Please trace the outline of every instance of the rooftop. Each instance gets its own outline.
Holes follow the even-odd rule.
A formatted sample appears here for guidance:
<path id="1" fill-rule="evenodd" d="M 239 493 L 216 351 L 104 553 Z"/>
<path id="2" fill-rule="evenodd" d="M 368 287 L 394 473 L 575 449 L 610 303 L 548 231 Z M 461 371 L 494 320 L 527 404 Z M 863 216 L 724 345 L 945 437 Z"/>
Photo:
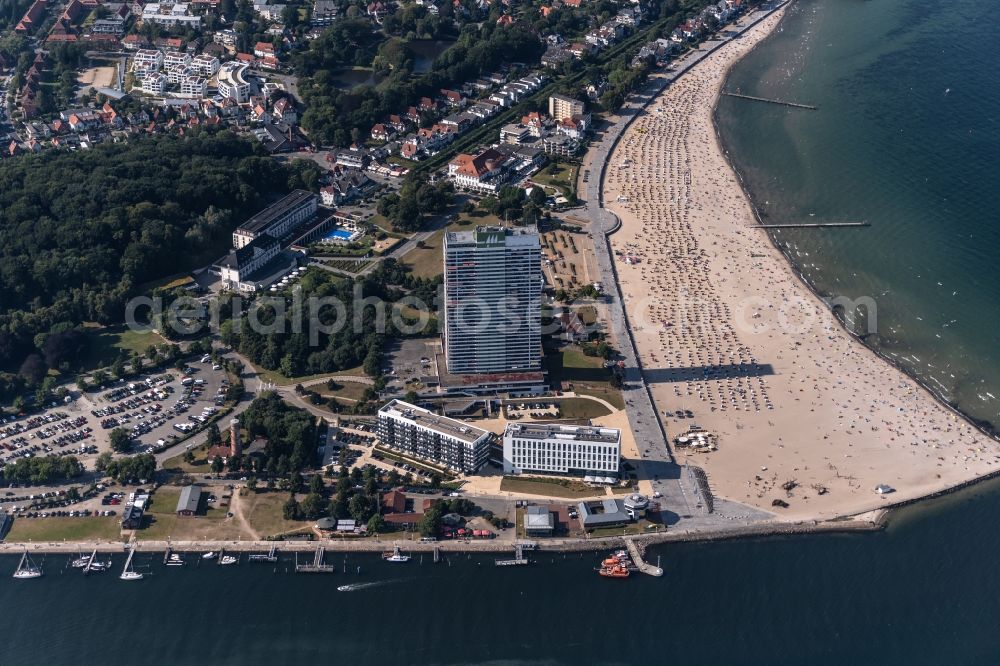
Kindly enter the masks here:
<path id="1" fill-rule="evenodd" d="M 528 439 L 558 439 L 578 441 L 617 443 L 620 441 L 620 430 L 612 428 L 604 428 L 589 426 L 580 426 L 560 424 L 528 423 L 511 423 L 506 426 L 505 434 Z"/>
<path id="2" fill-rule="evenodd" d="M 254 233 L 262 232 L 277 220 L 293 209 L 316 197 L 313 193 L 303 190 L 295 190 L 278 201 L 250 218 L 239 227 L 239 231 Z"/>
<path id="3" fill-rule="evenodd" d="M 447 417 L 437 415 L 427 410 L 400 400 L 392 400 L 379 410 L 379 415 L 388 415 L 452 438 L 458 439 L 471 444 L 489 435 L 487 431 Z"/>
<path id="4" fill-rule="evenodd" d="M 452 232 L 446 233 L 446 247 L 455 247 L 463 245 L 482 247 L 504 245 L 510 247 L 541 247 L 536 226 L 514 227 L 492 226 L 477 226 L 475 230 Z"/>

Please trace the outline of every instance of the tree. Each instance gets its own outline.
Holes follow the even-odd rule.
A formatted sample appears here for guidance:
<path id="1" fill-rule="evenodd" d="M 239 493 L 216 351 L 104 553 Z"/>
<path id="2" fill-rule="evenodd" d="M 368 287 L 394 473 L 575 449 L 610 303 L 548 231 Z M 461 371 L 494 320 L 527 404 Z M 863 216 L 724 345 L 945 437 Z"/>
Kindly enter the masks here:
<path id="1" fill-rule="evenodd" d="M 374 514 L 368 521 L 367 525 L 369 534 L 377 534 L 384 531 L 385 525 L 384 518 L 379 514 Z"/>
<path id="2" fill-rule="evenodd" d="M 186 449 L 183 455 L 183 459 L 186 463 L 190 464 L 194 464 L 195 458 L 194 453 L 190 449 Z"/>
<path id="3" fill-rule="evenodd" d="M 309 493 L 303 501 L 300 507 L 302 516 L 308 519 L 315 519 L 322 513 L 325 507 L 325 502 L 322 496 L 317 493 Z"/>
<path id="4" fill-rule="evenodd" d="M 133 439 L 129 430 L 118 427 L 113 429 L 109 435 L 110 444 L 113 451 L 120 453 L 128 452 L 131 448 Z"/>
<path id="5" fill-rule="evenodd" d="M 111 452 L 106 451 L 99 454 L 95 462 L 95 471 L 102 472 L 106 471 L 113 458 L 113 456 Z"/>
<path id="6" fill-rule="evenodd" d="M 292 494 L 283 506 L 283 517 L 287 520 L 300 520 L 301 510 L 299 504 Z"/>
<path id="7" fill-rule="evenodd" d="M 223 471 L 224 465 L 222 458 L 217 456 L 212 459 L 211 464 L 211 469 L 213 473 L 217 476 Z"/>
<path id="8" fill-rule="evenodd" d="M 221 434 L 217 423 L 213 421 L 207 428 L 208 443 L 209 447 L 220 445 L 222 442 Z"/>
<path id="9" fill-rule="evenodd" d="M 249 476 L 246 483 L 246 488 L 251 491 L 256 492 L 258 483 L 256 476 Z"/>
<path id="10" fill-rule="evenodd" d="M 310 493 L 314 493 L 320 495 L 322 495 L 325 489 L 323 481 L 322 476 L 318 474 L 314 474 L 310 479 L 309 485 L 309 489 Z"/>
<path id="11" fill-rule="evenodd" d="M 439 488 L 441 484 L 442 480 L 441 475 L 437 473 L 432 473 L 429 478 L 430 478 L 430 488 Z"/>

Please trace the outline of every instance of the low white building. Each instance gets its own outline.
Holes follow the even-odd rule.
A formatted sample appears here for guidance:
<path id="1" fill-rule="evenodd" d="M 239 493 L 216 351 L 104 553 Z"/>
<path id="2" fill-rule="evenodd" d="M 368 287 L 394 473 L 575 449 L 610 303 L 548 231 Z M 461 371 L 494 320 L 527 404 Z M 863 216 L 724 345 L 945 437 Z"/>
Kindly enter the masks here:
<path id="1" fill-rule="evenodd" d="M 427 410 L 399 400 L 392 400 L 378 411 L 378 437 L 382 445 L 466 473 L 475 472 L 488 461 L 491 435 L 487 431 L 444 416 L 439 416 Z"/>
<path id="2" fill-rule="evenodd" d="M 196 76 L 188 76 L 180 81 L 179 94 L 183 97 L 199 99 L 205 96 L 206 88 L 206 79 Z"/>
<path id="3" fill-rule="evenodd" d="M 160 71 L 164 63 L 164 55 L 162 51 L 153 49 L 139 49 L 134 55 L 132 61 L 132 68 L 135 73 Z"/>
<path id="4" fill-rule="evenodd" d="M 532 423 L 512 423 L 507 425 L 503 437 L 503 466 L 505 474 L 528 472 L 606 477 L 618 475 L 621 455 L 621 438 L 619 429 L 584 426 Z"/>
<path id="5" fill-rule="evenodd" d="M 237 61 L 231 61 L 222 65 L 218 74 L 218 87 L 219 95 L 224 99 L 231 98 L 240 104 L 248 102 L 250 97 L 250 85 L 247 77 L 248 65 Z"/>
<path id="6" fill-rule="evenodd" d="M 148 22 L 166 26 L 178 26 L 196 28 L 200 27 L 202 17 L 190 15 L 188 3 L 148 3 L 143 8 L 141 17 L 143 22 Z"/>
<path id="7" fill-rule="evenodd" d="M 200 54 L 191 60 L 190 64 L 194 68 L 203 76 L 210 77 L 216 73 L 220 67 L 220 62 L 218 58 L 209 54 Z"/>
<path id="8" fill-rule="evenodd" d="M 156 72 L 152 72 L 142 78 L 140 89 L 145 93 L 158 96 L 165 94 L 168 82 L 168 78 L 164 74 Z"/>

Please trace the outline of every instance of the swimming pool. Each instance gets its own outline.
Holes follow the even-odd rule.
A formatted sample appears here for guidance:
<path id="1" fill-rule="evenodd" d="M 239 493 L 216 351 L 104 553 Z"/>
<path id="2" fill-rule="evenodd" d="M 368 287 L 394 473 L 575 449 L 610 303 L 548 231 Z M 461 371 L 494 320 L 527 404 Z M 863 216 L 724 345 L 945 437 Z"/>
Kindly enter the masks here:
<path id="1" fill-rule="evenodd" d="M 327 234 L 325 239 L 339 241 L 350 241 L 356 232 L 353 232 L 342 229 L 336 229 Z"/>

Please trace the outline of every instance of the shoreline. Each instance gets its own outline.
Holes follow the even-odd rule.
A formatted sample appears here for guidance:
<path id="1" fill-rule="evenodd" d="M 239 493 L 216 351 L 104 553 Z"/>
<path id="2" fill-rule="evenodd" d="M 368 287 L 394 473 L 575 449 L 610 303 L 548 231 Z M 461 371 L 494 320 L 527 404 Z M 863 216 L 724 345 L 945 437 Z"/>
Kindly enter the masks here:
<path id="1" fill-rule="evenodd" d="M 947 409 L 990 438 L 1000 442 L 1000 430 L 991 421 L 978 419 L 963 411 L 958 404 L 947 400 L 917 375 L 910 373 L 905 366 L 867 343 L 864 336 L 858 335 L 849 329 L 847 323 L 840 316 L 834 316 L 836 320 L 846 333 L 877 357 L 911 379 L 927 392 L 931 398 Z M 716 99 L 711 112 L 716 141 L 723 157 L 733 172 L 749 204 L 755 218 L 759 224 L 765 224 L 751 189 L 742 172 L 738 169 L 722 139 L 716 120 L 720 95 Z M 825 302 L 826 297 L 804 277 L 800 267 L 786 249 L 782 248 L 770 231 L 766 229 L 763 231 L 776 251 L 782 255 L 792 271 L 803 286 L 813 294 L 818 301 Z M 728 82 L 731 68 L 748 56 L 772 35 L 773 31 L 739 59 L 732 62 L 728 68 L 722 84 L 723 89 Z M 982 477 L 976 480 L 990 480 L 1000 471 Z M 785 18 L 783 14 L 775 30 L 780 27 Z M 789 0 L 786 6 L 791 6 L 793 0 Z"/>
<path id="2" fill-rule="evenodd" d="M 676 81 L 659 94 L 658 98 L 650 101 L 646 106 L 645 117 L 638 116 L 628 120 L 629 127 L 620 136 L 612 153 L 626 152 L 617 173 L 612 168 L 617 165 L 619 156 L 610 156 L 603 166 L 607 171 L 608 183 L 604 183 L 604 189 L 608 190 L 610 194 L 602 192 L 602 203 L 611 202 L 609 207 L 615 210 L 607 210 L 621 221 L 614 229 L 605 230 L 610 242 L 620 255 L 624 252 L 639 252 L 641 257 L 639 263 L 652 262 L 660 258 L 657 253 L 658 249 L 655 244 L 655 240 L 648 239 L 665 228 L 663 222 L 669 225 L 673 220 L 655 216 L 661 211 L 655 211 L 651 214 L 642 208 L 655 208 L 658 202 L 662 208 L 675 210 L 667 211 L 672 214 L 680 209 L 680 199 L 687 195 L 691 198 L 683 200 L 694 204 L 699 212 L 704 204 L 707 208 L 714 202 L 705 198 L 706 193 L 721 199 L 727 194 L 724 189 L 724 184 L 728 187 L 728 180 L 732 180 L 738 192 L 743 205 L 750 213 L 751 219 L 745 222 L 760 222 L 759 212 L 750 195 L 742 176 L 735 168 L 727 152 L 722 145 L 715 120 L 715 113 L 720 95 L 728 78 L 732 66 L 752 51 L 772 33 L 780 25 L 784 18 L 784 10 L 789 5 L 785 4 L 781 9 L 781 13 L 777 20 L 770 26 L 764 34 L 760 34 L 749 37 L 754 42 L 741 54 L 739 46 L 734 46 L 729 50 L 737 52 L 725 54 L 727 59 L 721 66 L 717 61 L 714 66 L 723 68 L 720 74 L 713 78 L 711 71 L 707 77 L 703 73 L 700 77 L 696 71 L 694 78 L 703 80 L 687 86 L 691 77 L 685 77 Z M 889 360 L 874 349 L 865 344 L 856 336 L 850 333 L 842 321 L 823 306 L 823 297 L 803 279 L 796 266 L 780 248 L 769 233 L 765 232 L 766 242 L 771 256 L 757 255 L 752 252 L 755 240 L 753 236 L 748 241 L 744 238 L 739 239 L 739 246 L 733 245 L 731 237 L 727 239 L 726 234 L 733 233 L 737 234 L 744 233 L 743 229 L 746 225 L 737 221 L 730 225 L 719 225 L 712 221 L 706 221 L 704 213 L 699 219 L 698 214 L 694 214 L 687 229 L 697 228 L 686 236 L 668 231 L 666 235 L 660 234 L 665 248 L 671 244 L 669 239 L 680 240 L 682 247 L 686 241 L 689 246 L 704 247 L 710 239 L 712 245 L 729 243 L 730 256 L 720 259 L 716 256 L 709 257 L 708 261 L 716 260 L 712 267 L 715 276 L 727 276 L 734 275 L 737 279 L 749 283 L 762 280 L 761 272 L 763 270 L 765 279 L 772 277 L 763 266 L 773 269 L 775 276 L 779 273 L 787 277 L 790 272 L 796 285 L 805 292 L 810 300 L 810 305 L 820 311 L 820 319 L 824 312 L 834 322 L 838 332 L 848 340 L 851 348 L 844 350 L 845 357 L 851 356 L 855 366 L 865 369 L 871 366 L 870 359 Z M 927 435 L 933 430 L 939 431 L 942 429 L 934 423 L 934 417 L 939 415 L 934 411 L 944 407 L 941 411 L 954 419 L 960 419 L 961 423 L 974 432 L 976 436 L 970 436 L 959 428 L 956 434 L 960 437 L 969 437 L 972 442 L 962 442 L 957 446 L 953 446 L 954 441 L 950 440 L 946 443 L 942 441 L 934 442 L 932 448 L 936 449 L 940 446 L 949 446 L 953 449 L 961 449 L 964 443 L 971 452 L 974 445 L 980 453 L 986 453 L 986 448 L 981 439 L 986 438 L 995 443 L 996 438 L 992 436 L 966 415 L 952 405 L 942 401 L 922 383 L 902 370 L 898 365 L 890 361 L 886 368 L 899 373 L 901 377 L 897 386 L 895 379 L 891 377 L 892 372 L 883 372 L 884 377 L 869 377 L 872 394 L 878 397 L 884 397 L 888 395 L 897 399 L 899 413 L 907 412 L 911 408 L 916 412 L 923 410 L 922 416 L 918 416 L 912 420 L 927 427 L 922 430 L 909 424 L 910 419 L 892 415 L 890 409 L 881 409 L 877 415 L 874 402 L 888 403 L 889 400 L 874 401 L 863 405 L 868 408 L 871 413 L 871 418 L 865 418 L 869 423 L 873 422 L 888 426 L 887 430 L 894 435 L 888 439 L 895 442 L 897 438 L 902 439 L 913 436 L 915 444 L 919 436 L 924 435 L 923 442 L 928 443 Z M 776 517 L 779 522 L 785 519 L 806 520 L 812 517 L 820 520 L 833 519 L 852 516 L 865 511 L 877 508 L 886 508 L 903 506 L 928 498 L 950 493 L 965 487 L 990 479 L 1000 474 L 1000 470 L 995 468 L 987 469 L 980 467 L 971 469 L 976 464 L 994 465 L 996 460 L 982 461 L 973 453 L 975 460 L 964 468 L 966 473 L 957 473 L 955 469 L 949 470 L 951 474 L 936 473 L 936 477 L 931 475 L 935 470 L 931 468 L 923 469 L 923 475 L 912 476 L 906 481 L 915 482 L 920 485 L 900 493 L 901 500 L 894 502 L 890 502 L 873 495 L 867 497 L 858 495 L 866 484 L 859 484 L 854 481 L 854 473 L 848 468 L 847 477 L 852 480 L 847 491 L 855 496 L 848 500 L 848 504 L 837 508 L 828 506 L 827 510 L 819 511 L 801 510 L 786 513 L 787 518 L 778 513 Z M 670 157 L 676 157 L 679 161 L 670 160 L 670 165 L 666 171 L 655 171 L 665 166 L 660 163 L 662 158 L 666 153 L 654 151 L 650 153 L 648 148 L 655 143 L 650 141 L 645 132 L 662 133 L 667 134 L 672 130 L 676 131 L 678 126 L 684 133 L 684 143 L 681 148 L 675 148 L 678 152 Z M 657 277 L 655 273 L 651 275 L 636 269 L 631 265 L 626 265 L 622 262 L 617 262 L 614 271 L 620 275 L 625 274 L 622 282 L 619 286 L 623 294 L 623 300 L 629 300 L 629 295 L 649 306 L 648 298 L 644 300 L 636 298 L 635 289 L 629 290 L 630 277 L 634 283 L 637 272 L 641 276 L 639 282 L 645 281 L 647 288 L 661 285 L 657 281 Z M 650 367 L 657 365 L 656 353 L 663 353 L 674 349 L 663 343 L 663 335 L 658 343 L 655 337 L 651 340 L 648 333 L 643 341 L 638 339 L 643 336 L 638 334 L 642 329 L 638 326 L 635 337 L 640 354 L 643 358 L 643 373 L 648 372 Z M 776 377 L 789 376 L 794 379 L 796 370 L 803 368 L 807 362 L 811 362 L 818 366 L 824 361 L 829 362 L 829 371 L 833 366 L 848 365 L 842 360 L 838 361 L 833 352 L 823 354 L 825 350 L 814 345 L 816 354 L 806 354 L 805 359 L 800 360 L 796 352 L 795 356 L 798 363 L 790 365 L 783 373 L 780 369 L 772 375 Z M 741 497 L 732 491 L 737 487 L 733 482 L 735 474 L 731 468 L 728 482 L 712 482 L 713 490 L 718 496 L 759 509 L 770 510 L 769 506 L 760 502 L 754 502 L 750 496 Z M 851 393 L 832 385 L 828 380 L 832 377 L 835 379 L 839 376 L 846 378 L 863 375 L 863 372 L 854 374 L 846 372 L 839 375 L 834 371 L 823 377 L 805 376 L 807 381 L 814 382 L 818 385 L 825 382 L 824 389 L 833 389 L 830 393 L 836 394 L 842 399 L 842 403 L 838 406 L 843 412 L 838 418 L 843 418 L 844 412 L 849 416 L 855 416 L 846 410 L 851 402 Z M 710 131 L 710 137 L 706 135 L 707 143 L 715 143 L 707 151 L 697 152 L 701 145 L 697 145 L 693 150 L 689 149 L 686 142 L 687 132 L 693 127 L 695 131 L 705 129 L 700 123 L 703 123 L 702 113 L 706 114 Z M 635 185 L 627 182 L 628 174 L 622 179 L 620 175 L 627 163 L 634 164 L 633 171 L 627 172 L 632 174 L 641 173 L 645 180 L 651 180 L 657 182 L 663 181 L 665 184 L 660 189 L 666 191 L 669 186 L 669 199 L 662 194 L 658 196 L 655 191 L 655 187 L 651 187 L 645 184 Z M 693 107 L 689 104 L 691 116 L 671 115 L 674 107 L 687 101 L 683 96 L 687 92 L 692 96 L 706 97 L 706 88 L 712 88 L 710 98 L 707 102 L 707 109 L 698 110 L 696 105 L 702 103 L 697 101 Z M 816 457 L 811 458 L 812 470 L 807 463 L 811 461 L 803 459 L 798 466 L 793 465 L 784 471 L 794 482 L 796 473 L 800 474 L 803 469 L 810 470 L 813 477 L 822 476 L 815 471 L 815 467 L 831 460 L 828 456 Z M 680 459 L 693 460 L 695 464 L 705 467 L 711 477 L 713 464 L 728 453 L 723 449 L 718 452 L 712 453 L 709 458 L 697 458 L 686 456 L 684 450 L 677 452 Z M 736 256 L 732 251 L 734 247 L 739 251 L 748 252 L 755 258 L 763 258 L 757 264 L 761 271 L 749 271 L 746 266 L 740 263 L 738 259 L 727 265 L 726 260 L 733 260 Z M 782 331 L 782 337 L 787 338 L 786 346 L 774 343 L 764 345 L 773 351 L 777 351 L 780 360 L 782 350 L 787 354 L 790 348 L 794 353 L 796 348 L 787 346 L 792 342 L 797 346 L 802 345 L 802 341 L 786 331 Z M 706 298 L 713 298 L 727 307 L 729 303 L 739 303 L 739 298 L 727 298 L 721 294 L 716 293 L 717 288 L 709 278 L 707 271 L 705 283 L 709 285 L 706 291 L 710 292 Z M 701 162 L 711 163 L 713 158 L 712 149 L 723 163 L 731 178 L 727 179 L 724 173 L 713 172 Z M 793 436 L 797 431 L 799 436 L 807 439 L 816 438 L 818 434 L 823 434 L 823 440 L 828 439 L 825 433 L 833 435 L 834 427 L 827 430 L 820 428 L 813 432 L 808 434 L 796 428 L 791 428 Z M 736 218 L 741 217 L 737 209 L 741 203 L 728 200 L 731 208 L 723 211 L 718 208 L 713 212 L 721 217 L 729 214 Z M 697 186 L 691 187 L 691 173 L 695 174 L 696 180 L 702 178 L 713 183 L 707 190 L 697 191 Z M 670 176 L 676 176 L 676 172 L 681 169 L 689 169 L 686 183 L 669 182 Z M 660 106 L 656 110 L 657 115 L 667 109 L 667 114 L 673 124 L 663 125 L 652 112 L 652 106 Z M 923 397 L 933 403 L 933 407 L 929 407 L 918 398 L 910 395 L 911 391 L 907 383 L 908 381 Z M 967 463 L 971 457 L 967 455 L 959 461 L 962 451 L 956 450 L 954 454 L 954 458 L 950 461 L 953 465 Z M 667 298 L 685 293 L 691 285 L 690 283 L 674 289 L 672 293 L 664 295 Z M 913 455 L 914 450 L 902 449 L 895 454 L 897 459 L 883 462 L 895 463 L 897 469 L 900 461 L 899 457 L 907 453 Z M 661 274 L 668 273 L 676 268 L 669 260 L 663 262 L 665 266 L 657 266 Z M 818 494 L 823 496 L 827 491 L 826 483 L 821 479 L 813 478 L 813 488 L 823 486 L 823 491 Z M 785 284 L 780 294 L 787 303 L 788 299 L 785 289 L 794 298 L 796 294 L 794 288 L 790 288 Z M 712 415 L 705 415 L 696 409 L 697 419 L 700 425 L 704 426 L 703 419 L 716 420 Z M 814 407 L 810 412 L 823 411 L 829 411 L 830 405 L 813 403 Z M 809 414 L 800 414 L 801 418 L 797 421 L 793 418 L 789 423 L 799 426 L 801 421 L 808 420 L 812 418 Z M 685 207 L 677 217 L 684 220 L 688 220 L 689 205 L 685 202 Z M 843 478 L 840 471 L 832 462 L 827 462 L 828 466 L 835 471 L 835 475 L 837 479 Z M 755 425 L 751 422 L 736 426 L 737 430 L 745 429 L 752 430 Z M 777 479 L 777 472 L 768 472 L 774 475 L 773 483 L 770 489 L 773 493 L 774 486 L 785 479 Z M 788 462 L 783 456 L 777 463 L 769 459 L 768 464 L 772 467 L 780 466 L 782 462 Z M 817 395 L 822 399 L 823 391 L 816 391 L 804 396 L 806 400 Z M 870 480 L 869 491 L 877 483 L 884 481 L 877 477 Z M 658 416 L 662 408 L 664 396 L 661 391 L 659 400 L 654 399 L 655 403 L 660 403 L 661 409 L 657 409 Z M 885 443 L 886 437 L 882 434 L 870 437 L 873 441 L 880 440 Z M 667 404 L 683 402 L 683 395 L 677 391 L 678 400 L 670 400 Z M 859 361 L 857 353 L 860 349 L 864 350 L 863 355 L 872 355 Z M 813 331 L 812 338 L 819 338 L 818 333 L 825 335 L 827 331 Z M 667 145 L 669 141 L 663 141 L 657 138 L 656 146 Z M 929 465 L 943 466 L 933 460 L 925 463 L 925 467 Z M 682 424 L 671 423 L 668 427 L 672 429 L 678 429 Z M 725 44 L 717 46 L 717 50 L 724 48 L 735 42 L 730 41 Z M 769 265 L 772 257 L 778 257 L 777 265 Z M 894 471 L 894 465 L 886 463 L 885 468 L 890 471 Z M 789 434 L 789 430 L 778 430 L 776 435 Z M 729 288 L 730 295 L 739 294 L 739 291 Z M 887 473 L 885 481 L 894 481 L 893 477 Z M 636 120 L 642 128 L 637 131 L 634 126 Z M 654 167 L 642 169 L 651 162 L 655 163 Z M 747 487 L 751 486 L 752 481 L 745 478 Z M 752 465 L 744 465 L 744 471 L 751 469 Z M 718 282 L 726 283 L 726 277 L 721 277 Z M 950 434 L 954 430 L 949 425 L 946 430 Z M 767 295 L 773 296 L 776 289 L 772 289 Z M 839 425 L 835 420 L 828 424 L 834 426 Z M 902 478 L 897 476 L 896 481 L 903 484 Z M 859 408 L 856 404 L 852 410 L 857 413 Z M 861 460 L 858 464 L 864 465 L 869 461 Z M 762 500 L 764 491 L 756 496 Z M 741 438 L 745 438 L 748 434 L 742 431 Z M 633 326 L 629 326 L 629 333 L 633 334 Z M 830 340 L 834 340 L 834 335 L 826 335 Z M 871 431 L 881 430 L 873 425 Z M 766 466 L 761 466 L 762 471 L 770 469 Z M 704 61 L 711 61 L 713 57 L 706 57 Z M 719 255 L 723 253 L 713 251 L 713 255 Z M 872 470 L 875 466 L 869 466 L 866 471 Z M 641 231 L 636 232 L 635 227 L 641 227 Z M 642 133 L 642 137 L 636 137 L 636 133 Z M 702 171 L 698 173 L 698 166 L 702 166 Z M 636 183 L 636 178 L 632 176 L 632 183 Z M 940 456 L 936 459 L 944 461 L 944 457 Z M 742 292 L 743 297 L 747 297 L 747 292 Z M 925 453 L 926 458 L 930 458 L 930 453 Z M 661 312 L 666 312 L 666 308 L 660 308 Z M 897 395 L 891 396 L 895 388 Z M 768 398 L 768 409 L 772 409 Z M 902 409 L 902 404 L 906 405 L 908 409 Z M 761 476 L 757 475 L 757 480 L 761 482 Z M 794 401 L 799 401 L 800 397 L 796 396 Z M 705 250 L 701 249 L 702 255 L 706 254 Z M 766 358 L 767 354 L 757 354 Z M 795 513 L 794 518 L 787 513 Z M 846 446 L 853 446 L 853 443 L 847 443 Z M 618 199 L 614 196 L 617 189 Z M 767 425 L 774 426 L 769 420 Z M 620 182 L 616 182 L 616 178 L 620 177 Z M 663 146 L 656 150 L 663 151 Z M 695 190 L 693 197 L 690 190 Z M 854 436 L 861 436 L 858 431 Z M 744 361 L 740 361 L 741 369 Z M 895 446 L 899 450 L 899 442 Z M 846 459 L 853 455 L 845 455 Z M 612 232 L 617 238 L 611 237 Z M 730 316 L 727 309 L 726 317 Z M 700 200 L 697 195 L 703 195 Z M 661 318 L 667 316 L 658 314 Z M 646 343 L 644 350 L 642 342 Z M 770 381 L 773 376 L 767 376 Z M 876 388 L 880 383 L 882 388 Z M 805 389 L 799 389 L 800 394 Z M 715 430 L 710 425 L 709 430 Z M 887 442 L 886 448 L 891 448 Z M 902 397 L 898 393 L 905 393 Z M 688 396 L 692 395 L 689 389 Z M 666 381 L 678 381 L 673 379 Z M 995 450 L 989 452 L 995 454 Z M 807 495 L 804 499 L 810 499 Z M 624 200 L 625 206 L 621 205 Z M 631 232 L 632 238 L 628 237 Z M 696 287 L 705 286 L 700 284 Z M 786 383 L 791 380 L 785 379 Z M 764 385 L 762 381 L 762 390 Z M 780 448 L 784 447 L 783 443 Z"/>

